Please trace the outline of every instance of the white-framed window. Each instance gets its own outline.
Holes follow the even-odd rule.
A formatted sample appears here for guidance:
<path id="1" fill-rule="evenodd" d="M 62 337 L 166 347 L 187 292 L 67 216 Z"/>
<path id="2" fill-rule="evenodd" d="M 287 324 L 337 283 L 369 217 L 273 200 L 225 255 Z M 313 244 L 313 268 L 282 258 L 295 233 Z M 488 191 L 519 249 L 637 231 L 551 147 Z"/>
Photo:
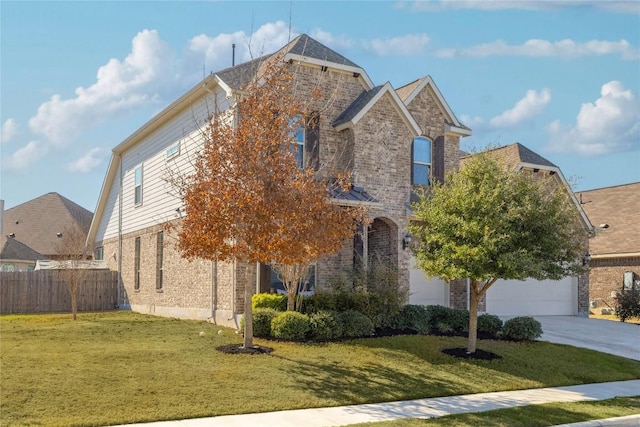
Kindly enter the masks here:
<path id="1" fill-rule="evenodd" d="M 136 167 L 134 173 L 134 203 L 136 206 L 142 204 L 143 196 L 142 186 L 143 182 L 143 168 L 141 164 L 140 166 Z"/>
<path id="2" fill-rule="evenodd" d="M 291 135 L 294 139 L 295 144 L 291 148 L 297 163 L 297 167 L 300 169 L 304 168 L 305 162 L 305 128 L 302 123 L 301 116 L 297 115 L 291 119 L 291 126 L 296 126 L 291 130 Z"/>
<path id="3" fill-rule="evenodd" d="M 170 159 L 171 158 L 179 155 L 180 153 L 180 144 L 178 143 L 166 149 L 165 155 L 166 159 Z"/>
<path id="4" fill-rule="evenodd" d="M 309 296 L 313 295 L 315 291 L 316 275 L 316 265 L 314 263 L 308 267 L 307 273 L 303 279 L 298 285 L 298 288 L 295 293 L 304 296 Z M 270 292 L 285 295 L 287 292 L 281 279 L 273 268 L 269 267 L 270 275 Z"/>
<path id="5" fill-rule="evenodd" d="M 412 185 L 422 185 L 427 186 L 431 184 L 432 149 L 432 141 L 425 137 L 416 137 L 413 141 Z"/>
<path id="6" fill-rule="evenodd" d="M 103 260 L 104 258 L 104 247 L 102 246 L 98 247 L 97 247 L 95 251 L 95 260 Z"/>

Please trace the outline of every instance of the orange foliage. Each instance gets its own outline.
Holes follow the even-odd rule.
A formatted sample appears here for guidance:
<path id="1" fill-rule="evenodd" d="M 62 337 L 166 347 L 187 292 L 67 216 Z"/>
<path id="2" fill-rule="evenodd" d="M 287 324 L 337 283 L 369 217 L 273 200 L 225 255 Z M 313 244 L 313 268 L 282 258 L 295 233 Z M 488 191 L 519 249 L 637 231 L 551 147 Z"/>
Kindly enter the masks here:
<path id="1" fill-rule="evenodd" d="M 345 240 L 354 234 L 358 210 L 338 206 L 331 202 L 329 184 L 315 178 L 313 168 L 298 169 L 294 153 L 297 148 L 294 136 L 295 130 L 305 125 L 304 118 L 311 116 L 308 105 L 295 98 L 295 81 L 289 65 L 282 62 L 281 57 L 273 56 L 262 67 L 261 77 L 253 80 L 240 92 L 233 115 L 223 111 L 212 115 L 207 129 L 204 148 L 197 160 L 194 174 L 182 180 L 179 188 L 187 214 L 178 228 L 178 246 L 183 256 L 189 259 L 200 258 L 225 261 L 238 260 L 253 262 L 291 264 L 308 264 L 324 256 L 338 251 Z M 334 185 L 344 185 L 349 176 L 343 174 Z"/>

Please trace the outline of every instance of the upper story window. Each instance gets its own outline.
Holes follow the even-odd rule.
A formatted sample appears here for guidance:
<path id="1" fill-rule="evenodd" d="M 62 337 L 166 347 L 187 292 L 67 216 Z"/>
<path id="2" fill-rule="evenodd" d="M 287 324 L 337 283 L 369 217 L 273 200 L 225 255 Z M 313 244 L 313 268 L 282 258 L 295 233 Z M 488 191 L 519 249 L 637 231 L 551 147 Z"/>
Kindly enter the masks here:
<path id="1" fill-rule="evenodd" d="M 298 126 L 292 130 L 291 135 L 293 137 L 295 144 L 292 148 L 292 151 L 296 160 L 299 169 L 311 167 L 316 171 L 319 167 L 319 131 L 320 119 L 319 112 L 312 112 L 302 120 L 300 115 L 296 116 L 290 121 Z"/>
<path id="2" fill-rule="evenodd" d="M 412 180 L 412 184 L 417 185 L 430 185 L 431 181 L 432 149 L 432 142 L 430 139 L 423 137 L 416 137 L 413 141 L 413 151 Z"/>
<path id="3" fill-rule="evenodd" d="M 103 260 L 104 258 L 104 247 L 102 246 L 95 248 L 95 260 Z"/>
<path id="4" fill-rule="evenodd" d="M 302 169 L 305 164 L 305 130 L 304 126 L 300 126 L 295 128 L 291 132 L 291 136 L 294 138 L 295 144 L 292 148 L 292 151 L 296 160 L 298 169 Z M 291 121 L 293 126 L 293 123 L 301 123 L 301 116 L 295 116 Z"/>
<path id="5" fill-rule="evenodd" d="M 134 196 L 134 205 L 138 205 L 142 204 L 142 189 L 143 171 L 142 164 L 136 168 L 134 173 L 135 177 Z"/>
<path id="6" fill-rule="evenodd" d="M 180 154 L 180 146 L 179 144 L 175 144 L 167 149 L 165 155 L 165 156 L 167 159 L 171 158 Z"/>

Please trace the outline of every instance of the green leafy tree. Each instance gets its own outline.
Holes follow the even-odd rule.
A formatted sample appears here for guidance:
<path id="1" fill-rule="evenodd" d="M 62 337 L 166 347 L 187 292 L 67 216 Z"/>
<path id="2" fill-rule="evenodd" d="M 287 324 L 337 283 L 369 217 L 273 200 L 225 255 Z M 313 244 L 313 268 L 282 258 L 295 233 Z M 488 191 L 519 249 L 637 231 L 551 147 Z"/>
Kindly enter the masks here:
<path id="1" fill-rule="evenodd" d="M 508 171 L 485 152 L 474 155 L 464 162 L 460 170 L 450 175 L 445 183 L 435 183 L 429 193 L 424 193 L 414 208 L 418 220 L 409 229 L 418 242 L 414 250 L 419 267 L 429 275 L 438 276 L 448 281 L 469 278 L 469 334 L 467 353 L 476 352 L 477 332 L 477 312 L 480 299 L 498 279 L 557 279 L 579 273 L 583 268 L 580 259 L 585 232 L 566 188 L 551 177 L 522 171 L 518 172 Z"/>

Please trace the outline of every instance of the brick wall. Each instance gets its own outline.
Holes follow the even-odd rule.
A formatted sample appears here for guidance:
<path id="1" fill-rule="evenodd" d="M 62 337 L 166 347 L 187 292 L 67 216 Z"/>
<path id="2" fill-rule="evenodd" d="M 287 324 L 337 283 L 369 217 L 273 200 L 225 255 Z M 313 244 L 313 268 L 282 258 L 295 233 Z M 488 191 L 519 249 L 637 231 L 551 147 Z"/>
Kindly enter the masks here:
<path id="1" fill-rule="evenodd" d="M 619 257 L 621 258 L 598 259 L 592 259 L 590 263 L 589 280 L 590 289 L 589 294 L 589 299 L 592 303 L 591 312 L 600 313 L 602 308 L 611 308 L 615 307 L 615 301 L 611 294 L 621 290 L 623 282 L 623 274 L 627 271 L 633 271 L 640 276 L 640 257 Z"/>

